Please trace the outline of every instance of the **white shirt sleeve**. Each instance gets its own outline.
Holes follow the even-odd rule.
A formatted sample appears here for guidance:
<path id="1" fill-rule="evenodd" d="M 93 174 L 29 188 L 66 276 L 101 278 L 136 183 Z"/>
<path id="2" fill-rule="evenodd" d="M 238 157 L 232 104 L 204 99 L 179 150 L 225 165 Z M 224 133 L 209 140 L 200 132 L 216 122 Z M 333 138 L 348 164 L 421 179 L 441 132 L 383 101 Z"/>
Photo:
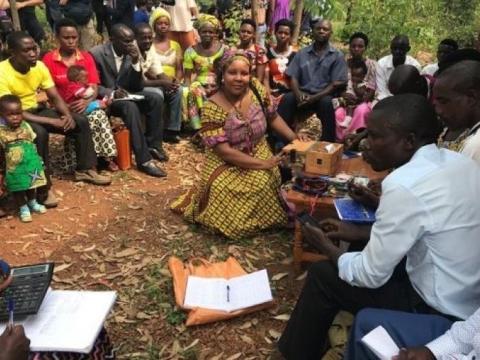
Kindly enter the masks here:
<path id="1" fill-rule="evenodd" d="M 473 349 L 478 350 L 478 337 L 480 330 L 480 309 L 467 319 L 468 320 L 455 322 L 450 329 L 443 335 L 429 343 L 426 346 L 430 349 L 437 359 L 441 358 L 442 356 L 458 354 L 469 354 Z"/>
<path id="2" fill-rule="evenodd" d="M 480 130 L 478 130 L 475 134 L 467 138 L 461 151 L 461 153 L 471 158 L 477 162 L 480 166 Z"/>
<path id="3" fill-rule="evenodd" d="M 388 79 L 389 81 L 387 74 L 386 69 L 378 63 L 377 62 L 376 71 L 376 77 L 377 93 L 377 97 L 376 95 L 377 100 L 381 100 L 388 97 L 392 95 L 388 89 Z"/>
<path id="4" fill-rule="evenodd" d="M 396 185 L 389 189 L 384 189 L 376 215 L 376 221 L 373 225 L 369 242 L 362 252 L 345 253 L 338 259 L 339 277 L 353 286 L 372 288 L 378 288 L 388 281 L 397 265 L 415 243 L 423 235 L 426 226 L 432 222 L 423 205 L 410 191 L 403 187 Z"/>

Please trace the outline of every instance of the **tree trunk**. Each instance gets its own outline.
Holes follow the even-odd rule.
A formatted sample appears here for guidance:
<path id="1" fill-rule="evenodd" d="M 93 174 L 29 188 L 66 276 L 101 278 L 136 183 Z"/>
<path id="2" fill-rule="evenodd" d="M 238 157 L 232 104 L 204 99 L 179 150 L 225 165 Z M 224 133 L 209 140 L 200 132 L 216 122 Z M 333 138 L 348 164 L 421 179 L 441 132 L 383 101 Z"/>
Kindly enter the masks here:
<path id="1" fill-rule="evenodd" d="M 349 25 L 351 22 L 353 8 L 354 4 L 354 0 L 349 0 L 348 3 L 346 16 L 345 25 Z"/>
<path id="2" fill-rule="evenodd" d="M 20 31 L 21 29 L 20 23 L 17 6 L 16 5 L 16 0 L 10 0 L 10 9 L 12 20 L 13 26 L 15 31 Z"/>
<path id="3" fill-rule="evenodd" d="M 292 42 L 295 46 L 296 45 L 298 44 L 298 40 L 302 23 L 302 17 L 304 5 L 304 0 L 295 0 L 295 1 L 294 22 L 295 26 L 292 38 Z"/>

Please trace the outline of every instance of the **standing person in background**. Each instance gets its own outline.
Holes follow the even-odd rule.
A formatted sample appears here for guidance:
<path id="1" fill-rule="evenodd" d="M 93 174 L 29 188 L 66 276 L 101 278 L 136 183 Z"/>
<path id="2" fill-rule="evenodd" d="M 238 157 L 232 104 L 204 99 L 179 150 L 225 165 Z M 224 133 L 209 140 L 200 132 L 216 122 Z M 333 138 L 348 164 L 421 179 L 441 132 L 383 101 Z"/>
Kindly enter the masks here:
<path id="1" fill-rule="evenodd" d="M 42 26 L 37 19 L 35 11 L 35 7 L 44 3 L 44 0 L 28 0 L 20 2 L 16 2 L 21 28 L 27 32 L 34 40 L 40 46 L 45 37 L 45 32 Z M 10 8 L 10 4 L 9 0 L 0 0 L 0 9 L 5 10 Z"/>
<path id="2" fill-rule="evenodd" d="M 181 46 L 183 51 L 195 44 L 195 39 L 193 29 L 193 22 L 198 15 L 198 9 L 195 0 L 176 0 L 174 6 L 166 6 L 166 10 L 169 12 L 171 20 L 171 39 L 177 41 Z"/>
<path id="3" fill-rule="evenodd" d="M 136 25 L 142 23 L 147 23 L 148 25 L 150 15 L 147 9 L 147 1 L 145 0 L 137 0 L 136 3 L 136 8 L 137 8 L 134 14 L 133 22 L 135 26 Z"/>
<path id="4" fill-rule="evenodd" d="M 421 65 L 417 60 L 407 54 L 411 49 L 408 36 L 402 35 L 397 35 L 392 39 L 390 47 L 392 53 L 382 58 L 378 61 L 376 81 L 377 83 L 377 92 L 376 96 L 377 100 L 381 100 L 392 95 L 388 88 L 388 81 L 392 73 L 397 66 L 405 64 L 414 66 L 421 72 Z"/>
<path id="5" fill-rule="evenodd" d="M 290 19 L 290 0 L 270 0 L 269 11 L 270 14 L 269 19 L 269 29 L 270 33 L 274 33 L 275 25 L 280 19 Z"/>
<path id="6" fill-rule="evenodd" d="M 96 23 L 96 31 L 103 39 L 104 25 L 108 34 L 110 34 L 111 24 L 111 18 L 108 12 L 107 7 L 108 1 L 102 0 L 92 0 L 92 6 L 95 13 Z M 49 0 L 54 1 L 56 0 Z"/>
<path id="7" fill-rule="evenodd" d="M 265 47 L 265 42 L 267 30 L 267 21 L 269 13 L 269 0 L 258 0 L 252 2 L 252 11 L 251 18 L 255 21 L 256 27 L 256 43 L 260 45 L 261 47 Z"/>
<path id="8" fill-rule="evenodd" d="M 60 0 L 61 9 L 64 17 L 72 20 L 76 23 L 79 36 L 79 44 L 81 49 L 85 50 L 89 50 L 95 45 L 96 35 L 95 27 L 93 21 L 93 12 L 91 0 Z"/>
<path id="9" fill-rule="evenodd" d="M 135 8 L 134 0 L 108 0 L 112 2 L 107 7 L 108 13 L 111 17 L 111 25 L 112 27 L 117 24 L 123 24 L 127 26 L 131 29 L 133 29 L 133 20 Z"/>

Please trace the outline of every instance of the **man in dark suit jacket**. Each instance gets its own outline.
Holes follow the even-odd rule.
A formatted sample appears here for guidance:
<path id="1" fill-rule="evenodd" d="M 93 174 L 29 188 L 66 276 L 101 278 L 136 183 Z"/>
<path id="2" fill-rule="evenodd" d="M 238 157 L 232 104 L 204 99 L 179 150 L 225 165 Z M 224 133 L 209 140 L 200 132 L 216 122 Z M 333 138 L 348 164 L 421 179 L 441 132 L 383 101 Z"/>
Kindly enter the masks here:
<path id="1" fill-rule="evenodd" d="M 114 100 L 110 107 L 112 116 L 120 116 L 130 131 L 132 147 L 138 169 L 150 175 L 159 177 L 166 176 L 166 173 L 162 170 L 152 161 L 152 157 L 160 161 L 167 161 L 168 157 L 162 148 L 163 131 L 162 110 L 163 100 L 161 96 L 155 93 L 144 90 L 138 50 L 134 43 L 134 32 L 124 24 L 116 24 L 111 31 L 111 43 L 96 46 L 91 51 L 96 63 L 99 72 L 101 84 L 98 88 L 99 96 L 109 96 L 113 93 Z M 143 100 L 136 101 L 120 99 L 127 97 L 129 92 L 144 96 Z M 141 125 L 141 114 L 145 114 L 146 120 L 146 130 L 145 135 Z"/>

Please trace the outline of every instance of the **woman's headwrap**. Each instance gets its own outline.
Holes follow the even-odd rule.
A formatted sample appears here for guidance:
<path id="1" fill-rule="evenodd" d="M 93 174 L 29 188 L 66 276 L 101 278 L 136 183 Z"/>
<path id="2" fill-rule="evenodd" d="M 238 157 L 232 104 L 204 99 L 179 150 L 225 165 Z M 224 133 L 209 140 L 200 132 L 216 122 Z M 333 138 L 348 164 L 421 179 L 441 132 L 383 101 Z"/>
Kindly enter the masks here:
<path id="1" fill-rule="evenodd" d="M 155 24 L 155 23 L 159 18 L 164 17 L 168 18 L 168 19 L 171 23 L 171 17 L 167 10 L 163 9 L 165 8 L 158 7 L 151 14 L 149 22 L 151 27 L 154 28 Z"/>
<path id="2" fill-rule="evenodd" d="M 251 68 L 252 64 L 252 60 L 248 53 L 245 52 L 241 50 L 235 49 L 229 49 L 225 50 L 223 55 L 221 58 L 219 63 L 222 74 L 224 70 L 231 64 L 236 60 L 240 60 L 243 61 Z"/>
<path id="3" fill-rule="evenodd" d="M 220 30 L 220 22 L 215 16 L 208 14 L 200 14 L 197 19 L 194 23 L 194 28 L 198 30 L 204 26 L 205 25 L 209 25 L 213 26 L 216 30 Z"/>

